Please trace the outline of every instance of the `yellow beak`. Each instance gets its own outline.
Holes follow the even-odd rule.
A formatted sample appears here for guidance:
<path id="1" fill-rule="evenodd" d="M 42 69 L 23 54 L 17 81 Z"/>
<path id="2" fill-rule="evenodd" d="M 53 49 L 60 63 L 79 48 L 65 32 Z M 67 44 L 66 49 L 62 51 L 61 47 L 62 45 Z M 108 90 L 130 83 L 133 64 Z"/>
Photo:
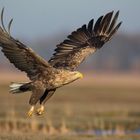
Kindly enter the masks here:
<path id="1" fill-rule="evenodd" d="M 83 74 L 79 72 L 78 75 L 79 78 L 83 78 Z"/>

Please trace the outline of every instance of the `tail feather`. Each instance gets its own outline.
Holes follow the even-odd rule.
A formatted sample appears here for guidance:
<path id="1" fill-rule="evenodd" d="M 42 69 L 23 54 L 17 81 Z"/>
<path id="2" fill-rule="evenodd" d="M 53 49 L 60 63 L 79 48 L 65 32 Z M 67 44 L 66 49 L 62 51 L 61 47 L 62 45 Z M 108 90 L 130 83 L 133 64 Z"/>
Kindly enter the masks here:
<path id="1" fill-rule="evenodd" d="M 10 92 L 13 93 L 20 93 L 20 91 L 21 93 L 20 88 L 23 84 L 19 83 L 12 83 L 10 86 Z"/>
<path id="2" fill-rule="evenodd" d="M 9 86 L 10 88 L 10 93 L 17 94 L 15 93 L 20 93 L 28 91 L 30 88 L 29 89 L 30 83 L 13 83 Z"/>

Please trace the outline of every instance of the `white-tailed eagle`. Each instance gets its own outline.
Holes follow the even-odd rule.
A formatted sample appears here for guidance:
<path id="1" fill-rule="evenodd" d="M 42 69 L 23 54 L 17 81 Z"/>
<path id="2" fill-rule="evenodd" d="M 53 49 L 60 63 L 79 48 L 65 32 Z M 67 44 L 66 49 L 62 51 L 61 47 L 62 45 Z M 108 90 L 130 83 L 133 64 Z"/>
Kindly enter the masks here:
<path id="1" fill-rule="evenodd" d="M 98 20 L 94 23 L 94 19 L 90 20 L 88 24 L 85 24 L 81 27 L 71 33 L 62 43 L 58 44 L 53 55 L 48 62 L 34 52 L 31 48 L 29 48 L 19 41 L 14 38 L 10 35 L 10 28 L 13 20 L 10 20 L 7 31 L 4 24 L 3 17 L 4 9 L 2 9 L 1 17 L 0 36 L 0 44 L 1 50 L 4 54 L 15 67 L 22 71 L 26 72 L 31 82 L 23 83 L 12 83 L 10 86 L 10 92 L 14 94 L 22 93 L 31 90 L 32 94 L 30 98 L 29 103 L 31 107 L 28 113 L 29 117 L 34 113 L 35 105 L 39 102 L 41 106 L 35 111 L 39 115 L 43 114 L 44 110 L 44 105 L 47 100 L 53 95 L 57 88 L 61 87 L 83 77 L 81 73 L 75 70 L 84 59 L 91 54 L 95 52 L 103 46 L 106 42 L 110 40 L 115 33 L 116 33 L 122 22 L 117 23 L 118 16 L 119 14 L 119 10 L 113 17 L 113 11 L 106 14 L 98 18 Z"/>

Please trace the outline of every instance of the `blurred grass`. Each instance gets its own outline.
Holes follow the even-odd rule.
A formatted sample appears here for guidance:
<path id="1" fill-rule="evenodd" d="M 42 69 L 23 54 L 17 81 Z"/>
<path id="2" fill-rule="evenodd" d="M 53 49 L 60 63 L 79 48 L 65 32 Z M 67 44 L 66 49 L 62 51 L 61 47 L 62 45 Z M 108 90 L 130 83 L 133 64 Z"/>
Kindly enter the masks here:
<path id="1" fill-rule="evenodd" d="M 29 108 L 28 101 L 31 93 L 27 93 L 16 95 L 12 95 L 8 93 L 8 87 L 9 81 L 2 82 L 1 79 L 0 86 L 0 139 L 5 139 L 9 140 L 13 138 L 14 139 L 19 139 L 23 133 L 25 137 L 22 139 L 28 139 L 32 138 L 32 133 L 36 140 L 39 133 L 41 139 L 46 139 L 46 135 L 48 136 L 47 139 L 54 139 L 68 140 L 72 138 L 73 140 L 77 139 L 86 140 L 95 139 L 95 140 L 99 138 L 95 135 L 88 135 L 88 132 L 92 130 L 115 130 L 116 136 L 105 136 L 108 134 L 103 134 L 103 140 L 114 139 L 114 140 L 121 136 L 121 139 L 125 139 L 133 137 L 134 139 L 138 139 L 139 136 L 129 136 L 125 134 L 125 130 L 133 130 L 140 129 L 140 85 L 140 81 L 138 76 L 137 80 L 127 77 L 130 81 L 126 80 L 126 82 L 124 81 L 124 77 L 120 77 L 120 79 L 113 78 L 109 80 L 104 78 L 99 79 L 98 82 L 94 80 L 98 79 L 98 75 L 94 79 L 87 78 L 84 82 L 78 81 L 74 83 L 76 84 L 69 85 L 57 90 L 56 94 L 46 104 L 46 113 L 42 116 L 39 117 L 35 116 L 29 118 L 25 115 Z M 87 136 L 86 133 L 82 135 L 77 132 L 87 132 Z M 10 80 L 13 81 L 13 79 Z"/>
<path id="2" fill-rule="evenodd" d="M 118 136 L 107 136 L 103 137 L 95 136 L 82 136 L 78 135 L 74 136 L 63 135 L 63 136 L 61 135 L 57 136 L 53 136 L 37 135 L 32 134 L 30 135 L 26 135 L 26 133 L 23 137 L 23 135 L 4 135 L 0 137 L 1 140 L 33 140 L 31 139 L 36 140 L 139 140 L 139 136 L 135 135 L 137 136 L 120 136 L 122 137 Z"/>

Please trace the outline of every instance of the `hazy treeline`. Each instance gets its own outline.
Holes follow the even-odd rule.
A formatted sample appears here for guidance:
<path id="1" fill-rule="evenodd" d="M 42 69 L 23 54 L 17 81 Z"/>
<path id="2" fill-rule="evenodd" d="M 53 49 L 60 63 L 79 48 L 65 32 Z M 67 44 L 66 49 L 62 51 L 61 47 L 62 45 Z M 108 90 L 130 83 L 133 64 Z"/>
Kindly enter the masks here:
<path id="1" fill-rule="evenodd" d="M 96 53 L 87 59 L 80 67 L 80 68 L 84 70 L 88 70 L 92 69 L 100 71 L 131 71 L 140 72 L 140 34 L 120 34 L 118 35 L 117 35 L 108 43 L 100 50 Z M 68 33 L 59 33 L 56 35 L 51 36 L 48 38 L 46 37 L 35 39 L 31 41 L 26 41 L 26 39 L 23 39 L 24 43 L 27 45 L 33 46 L 32 47 L 33 49 L 41 55 L 48 60 L 52 54 L 54 49 L 56 45 L 63 41 Z M 1 67 L 7 67 L 8 62 L 5 65 L 5 61 L 3 55 L 2 57 L 2 53 L 0 53 L 0 57 L 2 60 L 0 63 Z"/>

